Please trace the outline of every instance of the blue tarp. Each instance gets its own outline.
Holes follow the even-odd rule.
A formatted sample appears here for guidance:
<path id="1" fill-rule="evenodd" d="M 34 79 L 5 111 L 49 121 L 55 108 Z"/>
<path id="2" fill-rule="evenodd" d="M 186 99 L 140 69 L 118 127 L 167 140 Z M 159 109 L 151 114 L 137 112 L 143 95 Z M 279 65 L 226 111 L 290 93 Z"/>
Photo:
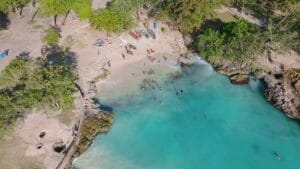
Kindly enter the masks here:
<path id="1" fill-rule="evenodd" d="M 9 50 L 8 49 L 2 52 L 0 52 L 0 59 L 7 57 L 8 55 Z"/>

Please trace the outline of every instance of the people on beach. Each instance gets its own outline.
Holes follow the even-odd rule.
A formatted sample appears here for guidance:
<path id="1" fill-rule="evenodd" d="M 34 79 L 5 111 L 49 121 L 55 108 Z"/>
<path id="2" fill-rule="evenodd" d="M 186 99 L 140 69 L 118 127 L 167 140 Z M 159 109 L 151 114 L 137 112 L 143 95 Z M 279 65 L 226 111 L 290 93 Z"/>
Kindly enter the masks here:
<path id="1" fill-rule="evenodd" d="M 110 59 L 107 63 L 109 67 L 111 67 L 111 63 L 110 65 L 111 60 Z"/>

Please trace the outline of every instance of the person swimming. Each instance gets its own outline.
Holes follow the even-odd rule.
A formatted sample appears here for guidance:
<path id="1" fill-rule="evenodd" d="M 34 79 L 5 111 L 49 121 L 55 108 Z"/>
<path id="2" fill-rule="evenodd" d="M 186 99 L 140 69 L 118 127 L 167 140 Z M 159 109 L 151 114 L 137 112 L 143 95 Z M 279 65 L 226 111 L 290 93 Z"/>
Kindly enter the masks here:
<path id="1" fill-rule="evenodd" d="M 275 151 L 273 152 L 274 156 L 276 156 L 278 160 L 281 160 L 281 156 Z"/>

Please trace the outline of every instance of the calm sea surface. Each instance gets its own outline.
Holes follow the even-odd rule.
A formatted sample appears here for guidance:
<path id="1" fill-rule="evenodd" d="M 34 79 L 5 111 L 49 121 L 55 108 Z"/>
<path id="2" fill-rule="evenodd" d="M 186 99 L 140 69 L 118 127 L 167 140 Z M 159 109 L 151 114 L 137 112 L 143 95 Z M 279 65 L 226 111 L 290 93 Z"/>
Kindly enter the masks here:
<path id="1" fill-rule="evenodd" d="M 289 119 L 281 112 L 268 103 L 262 94 L 263 86 L 259 81 L 252 80 L 249 85 L 241 86 L 231 85 L 227 78 L 218 74 L 207 64 L 200 63 L 193 66 L 184 68 L 181 76 L 160 78 L 151 77 L 155 82 L 144 82 L 144 87 L 148 90 L 141 90 L 136 94 L 124 94 L 116 89 L 108 95 L 99 98 L 102 103 L 112 107 L 115 114 L 114 124 L 108 134 L 99 136 L 89 150 L 74 162 L 74 169 L 207 169 L 299 169 L 300 151 L 300 124 Z"/>

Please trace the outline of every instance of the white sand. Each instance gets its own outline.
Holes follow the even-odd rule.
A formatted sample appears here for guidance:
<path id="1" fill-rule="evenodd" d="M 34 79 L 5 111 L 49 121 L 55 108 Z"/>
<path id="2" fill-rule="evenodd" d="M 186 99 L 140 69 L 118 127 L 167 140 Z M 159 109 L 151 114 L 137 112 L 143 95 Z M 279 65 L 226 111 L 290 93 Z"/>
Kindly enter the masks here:
<path id="1" fill-rule="evenodd" d="M 72 138 L 72 128 L 60 123 L 57 119 L 53 118 L 49 118 L 43 114 L 37 113 L 32 113 L 27 116 L 23 122 L 19 124 L 16 131 L 17 135 L 27 146 L 27 148 L 25 152 L 25 156 L 36 157 L 43 155 L 44 158 L 43 163 L 47 169 L 51 169 L 55 168 L 60 161 L 64 154 L 60 154 L 53 151 L 53 144 L 61 139 L 66 145 L 69 145 Z M 46 132 L 46 135 L 42 138 L 38 137 L 41 132 Z M 42 144 L 42 147 L 40 149 L 36 149 L 38 144 Z"/>
<path id="2" fill-rule="evenodd" d="M 88 81 L 94 79 L 100 72 L 102 68 L 108 69 L 111 75 L 119 73 L 126 71 L 127 70 L 122 69 L 123 66 L 132 63 L 137 62 L 146 58 L 147 58 L 147 49 L 152 49 L 156 52 L 150 55 L 153 56 L 158 53 L 171 54 L 176 58 L 180 55 L 178 54 L 188 52 L 184 44 L 182 36 L 178 31 L 172 31 L 168 30 L 164 33 L 161 32 L 160 29 L 155 31 L 157 39 L 148 38 L 150 39 L 143 38 L 136 40 L 126 33 L 119 35 L 113 35 L 109 37 L 103 32 L 99 32 L 90 28 L 89 26 L 78 21 L 72 21 L 72 23 L 68 23 L 63 29 L 62 34 L 62 42 L 70 35 L 74 41 L 74 45 L 71 47 L 71 51 L 74 51 L 78 56 L 78 67 L 80 78 L 84 85 Z M 130 43 L 137 47 L 137 50 L 133 50 L 133 55 L 126 54 L 125 47 L 126 43 Z M 104 46 L 99 48 L 93 45 L 99 38 L 103 39 L 108 39 L 109 43 L 106 40 Z M 136 30 L 143 29 L 143 26 L 139 26 Z M 122 56 L 122 52 L 125 56 L 124 60 Z M 110 61 L 111 68 L 107 63 Z"/>

